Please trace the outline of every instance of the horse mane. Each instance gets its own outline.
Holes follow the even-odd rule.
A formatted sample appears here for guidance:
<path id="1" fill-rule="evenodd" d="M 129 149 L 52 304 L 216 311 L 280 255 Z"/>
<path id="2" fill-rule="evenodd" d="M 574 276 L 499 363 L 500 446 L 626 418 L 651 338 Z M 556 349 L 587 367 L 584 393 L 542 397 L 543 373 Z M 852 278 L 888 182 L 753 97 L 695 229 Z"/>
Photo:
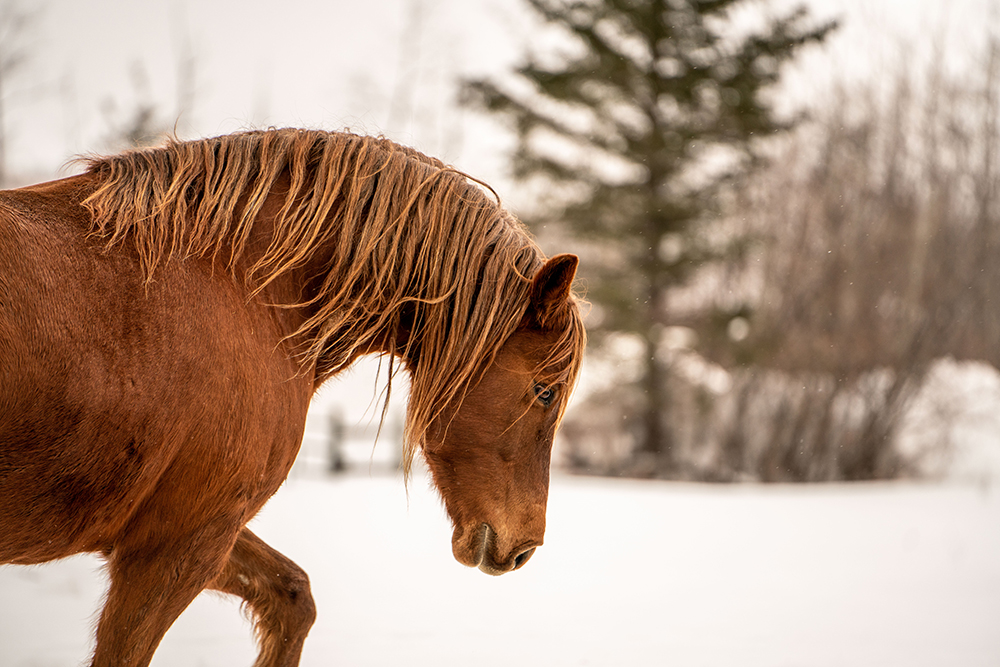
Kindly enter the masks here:
<path id="1" fill-rule="evenodd" d="M 315 368 L 319 381 L 338 373 L 390 333 L 392 341 L 405 331 L 405 349 L 398 351 L 408 362 L 411 378 L 403 447 L 405 475 L 433 420 L 453 398 L 461 400 L 522 321 L 528 305 L 531 279 L 545 257 L 522 225 L 468 177 L 436 160 L 382 138 L 312 130 L 281 129 L 245 132 L 189 142 L 170 140 L 165 146 L 85 159 L 88 172 L 97 179 L 96 189 L 82 202 L 92 215 L 91 234 L 103 239 L 109 250 L 129 239 L 134 244 L 147 285 L 164 262 L 195 257 L 220 262 L 256 296 L 278 278 L 320 257 L 327 262 L 313 289 L 294 303 L 275 304 L 285 308 L 313 307 L 313 313 L 290 338 L 306 341 L 299 354 L 303 369 Z M 566 330 L 539 372 L 550 383 L 575 383 L 585 338 L 577 307 L 569 306 Z M 265 250 L 248 257 L 248 242 L 265 202 L 283 175 L 290 182 Z M 394 373 L 391 354 L 386 406 Z M 569 390 L 561 393 L 560 416 Z"/>

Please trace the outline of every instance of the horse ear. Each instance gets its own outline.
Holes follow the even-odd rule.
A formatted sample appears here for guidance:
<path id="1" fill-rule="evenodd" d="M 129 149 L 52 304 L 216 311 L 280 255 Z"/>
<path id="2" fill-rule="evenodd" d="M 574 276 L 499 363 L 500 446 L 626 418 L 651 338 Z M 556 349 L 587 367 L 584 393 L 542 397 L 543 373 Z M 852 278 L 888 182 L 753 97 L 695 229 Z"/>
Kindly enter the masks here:
<path id="1" fill-rule="evenodd" d="M 554 317 L 565 307 L 571 296 L 571 288 L 578 264 L 578 256 L 570 254 L 560 254 L 549 259 L 536 274 L 532 281 L 529 311 L 538 326 L 544 329 L 552 326 Z"/>

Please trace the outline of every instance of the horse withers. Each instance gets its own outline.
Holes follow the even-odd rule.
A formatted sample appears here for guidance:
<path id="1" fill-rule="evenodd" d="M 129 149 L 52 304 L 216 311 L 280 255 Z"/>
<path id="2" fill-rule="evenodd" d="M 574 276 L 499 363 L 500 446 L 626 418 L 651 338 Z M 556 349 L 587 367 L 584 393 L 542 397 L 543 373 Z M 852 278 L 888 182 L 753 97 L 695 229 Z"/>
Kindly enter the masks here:
<path id="1" fill-rule="evenodd" d="M 97 629 L 93 667 L 147 665 L 166 630 L 201 590 L 210 589 L 241 596 L 254 617 L 262 666 L 296 665 L 315 612 L 306 573 L 244 527 L 285 479 L 299 448 L 310 398 L 320 384 L 366 354 L 383 354 L 410 373 L 410 393 L 404 437 L 404 473 L 421 450 L 455 527 L 452 542 L 455 559 L 494 575 L 522 566 L 543 540 L 551 442 L 580 366 L 585 334 L 571 286 L 578 260 L 569 254 L 546 259 L 521 225 L 469 178 L 424 155 L 385 140 L 339 133 L 287 129 L 242 133 L 87 160 L 84 174 L 0 194 L 0 563 L 37 564 L 84 551 L 105 557 L 111 583 Z"/>

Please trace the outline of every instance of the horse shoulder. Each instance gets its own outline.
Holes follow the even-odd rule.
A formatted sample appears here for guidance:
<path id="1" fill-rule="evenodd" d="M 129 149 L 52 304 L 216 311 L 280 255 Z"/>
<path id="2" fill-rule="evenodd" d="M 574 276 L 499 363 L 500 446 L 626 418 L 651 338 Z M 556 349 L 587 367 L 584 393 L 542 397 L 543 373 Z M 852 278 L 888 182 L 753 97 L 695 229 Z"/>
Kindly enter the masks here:
<path id="1" fill-rule="evenodd" d="M 142 513 L 152 516 L 171 503 L 193 522 L 210 510 L 213 494 L 236 497 L 240 518 L 247 519 L 281 483 L 297 451 L 312 386 L 307 378 L 295 378 L 296 367 L 280 347 L 280 335 L 266 306 L 247 303 L 245 294 L 230 277 L 217 275 L 203 262 L 171 262 L 147 285 L 135 257 L 126 244 L 106 252 L 85 235 L 80 203 L 82 183 L 71 180 L 0 194 L 0 522 L 7 532 L 0 536 L 0 562 L 18 557 L 35 562 L 102 547 Z M 38 548 L 39 535 L 45 536 L 46 547 Z"/>

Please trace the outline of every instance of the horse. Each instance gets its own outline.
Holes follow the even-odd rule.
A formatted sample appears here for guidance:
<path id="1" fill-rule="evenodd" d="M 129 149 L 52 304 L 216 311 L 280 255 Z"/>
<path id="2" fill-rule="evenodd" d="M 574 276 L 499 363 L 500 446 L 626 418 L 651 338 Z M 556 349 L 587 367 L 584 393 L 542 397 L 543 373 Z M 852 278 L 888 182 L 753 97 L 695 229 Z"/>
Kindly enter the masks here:
<path id="1" fill-rule="evenodd" d="M 110 584 L 98 622 L 92 667 L 147 666 L 166 630 L 202 590 L 240 596 L 254 623 L 260 667 L 296 666 L 316 610 L 305 572 L 245 527 L 285 479 L 300 447 L 309 400 L 320 385 L 366 354 L 389 358 L 386 394 L 399 370 L 410 376 L 402 468 L 407 479 L 415 454 L 422 454 L 453 525 L 451 543 L 455 560 L 495 576 L 522 567 L 543 540 L 552 440 L 579 371 L 586 336 L 573 284 L 578 258 L 564 253 L 547 259 L 524 227 L 482 183 L 425 155 L 382 138 L 316 130 L 270 128 L 84 158 L 81 174 L 0 194 L 0 564 L 35 564 L 87 551 L 104 558 Z"/>

